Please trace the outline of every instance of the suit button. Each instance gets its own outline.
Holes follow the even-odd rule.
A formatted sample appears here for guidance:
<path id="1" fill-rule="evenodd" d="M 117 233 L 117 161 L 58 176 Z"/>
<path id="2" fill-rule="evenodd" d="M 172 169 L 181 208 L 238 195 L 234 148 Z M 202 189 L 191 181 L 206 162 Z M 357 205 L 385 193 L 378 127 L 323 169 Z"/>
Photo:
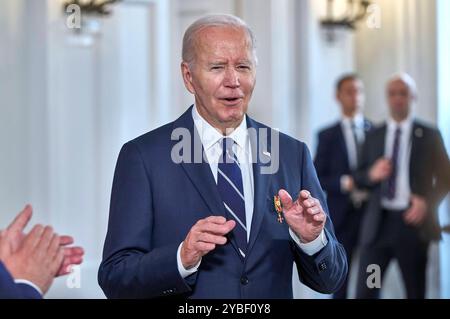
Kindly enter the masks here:
<path id="1" fill-rule="evenodd" d="M 241 284 L 243 285 L 247 285 L 249 282 L 248 278 L 246 276 L 242 276 L 240 280 Z"/>
<path id="2" fill-rule="evenodd" d="M 325 261 L 323 261 L 319 263 L 319 267 L 318 267 L 321 272 L 326 270 L 327 269 L 327 265 Z"/>

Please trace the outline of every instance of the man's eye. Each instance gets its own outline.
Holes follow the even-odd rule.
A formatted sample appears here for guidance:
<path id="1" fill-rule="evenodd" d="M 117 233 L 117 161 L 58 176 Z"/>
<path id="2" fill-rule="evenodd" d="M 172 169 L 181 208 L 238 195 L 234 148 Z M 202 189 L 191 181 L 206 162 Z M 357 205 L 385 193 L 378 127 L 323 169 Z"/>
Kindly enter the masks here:
<path id="1" fill-rule="evenodd" d="M 250 66 L 246 65 L 242 65 L 238 66 L 238 69 L 243 70 L 250 70 L 251 69 Z"/>
<path id="2" fill-rule="evenodd" d="M 221 66 L 213 66 L 212 65 L 211 70 L 220 70 L 224 68 Z"/>

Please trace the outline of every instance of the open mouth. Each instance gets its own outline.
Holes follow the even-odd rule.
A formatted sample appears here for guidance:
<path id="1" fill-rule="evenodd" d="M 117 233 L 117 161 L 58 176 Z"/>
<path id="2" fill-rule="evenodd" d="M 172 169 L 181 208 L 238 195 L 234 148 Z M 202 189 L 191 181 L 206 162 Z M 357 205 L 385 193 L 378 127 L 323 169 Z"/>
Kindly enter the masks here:
<path id="1" fill-rule="evenodd" d="M 224 100 L 228 101 L 229 102 L 233 102 L 238 100 L 241 98 L 225 98 Z"/>
<path id="2" fill-rule="evenodd" d="M 229 105 L 233 105 L 239 103 L 242 99 L 242 97 L 226 97 L 221 99 L 225 104 Z"/>

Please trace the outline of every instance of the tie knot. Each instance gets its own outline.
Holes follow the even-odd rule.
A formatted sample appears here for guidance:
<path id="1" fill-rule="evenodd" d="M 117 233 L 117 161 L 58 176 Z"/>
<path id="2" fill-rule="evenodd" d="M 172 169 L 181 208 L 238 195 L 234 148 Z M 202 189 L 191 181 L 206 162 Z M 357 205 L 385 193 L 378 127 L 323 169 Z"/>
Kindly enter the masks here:
<path id="1" fill-rule="evenodd" d="M 396 137 L 401 135 L 402 131 L 400 127 L 398 126 L 395 131 L 395 133 Z"/>
<path id="2" fill-rule="evenodd" d="M 227 150 L 232 151 L 232 148 L 234 144 L 234 140 L 232 138 L 226 137 L 222 139 L 222 146 L 224 153 Z"/>
<path id="3" fill-rule="evenodd" d="M 227 158 L 233 158 L 234 154 L 233 149 L 234 141 L 232 138 L 228 138 L 226 137 L 222 139 L 222 154 L 224 163 L 228 163 Z"/>

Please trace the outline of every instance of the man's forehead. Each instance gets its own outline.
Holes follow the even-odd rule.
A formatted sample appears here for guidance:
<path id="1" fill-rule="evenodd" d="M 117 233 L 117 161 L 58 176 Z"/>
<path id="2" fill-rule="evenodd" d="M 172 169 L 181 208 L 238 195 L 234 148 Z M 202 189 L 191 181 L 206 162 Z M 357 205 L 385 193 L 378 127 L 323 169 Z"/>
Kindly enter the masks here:
<path id="1" fill-rule="evenodd" d="M 399 79 L 395 79 L 395 80 L 390 81 L 387 86 L 389 90 L 390 89 L 399 88 L 404 89 L 408 89 L 409 91 L 409 86 L 403 80 Z"/>
<path id="2" fill-rule="evenodd" d="M 213 46 L 224 41 L 242 42 L 248 45 L 250 44 L 250 38 L 248 34 L 245 29 L 241 27 L 225 26 L 207 26 L 197 32 L 195 39 L 197 45 L 204 46 Z"/>
<path id="3" fill-rule="evenodd" d="M 356 86 L 356 87 L 361 88 L 365 85 L 363 83 L 360 79 L 354 78 L 350 78 L 342 82 L 342 87 L 344 87 L 348 86 L 352 87 L 352 88 Z"/>

